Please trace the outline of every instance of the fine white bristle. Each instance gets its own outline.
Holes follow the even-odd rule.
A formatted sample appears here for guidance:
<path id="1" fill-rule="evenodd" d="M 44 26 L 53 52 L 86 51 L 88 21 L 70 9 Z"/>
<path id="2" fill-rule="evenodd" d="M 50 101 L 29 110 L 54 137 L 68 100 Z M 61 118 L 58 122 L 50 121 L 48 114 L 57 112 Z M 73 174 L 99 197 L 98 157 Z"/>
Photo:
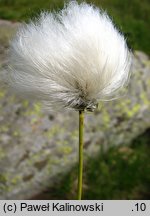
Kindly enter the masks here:
<path id="1" fill-rule="evenodd" d="M 122 88 L 127 84 L 129 76 L 129 72 L 131 61 L 131 54 L 127 47 L 124 36 L 116 29 L 111 20 L 106 13 L 99 9 L 85 3 L 79 4 L 75 1 L 66 5 L 63 10 L 56 13 L 52 13 L 46 12 L 41 14 L 38 19 L 22 26 L 17 33 L 10 45 L 9 56 L 9 64 L 5 79 L 14 90 L 24 96 L 40 100 L 52 110 L 61 109 L 65 107 L 72 108 L 78 110 L 86 109 L 93 110 L 99 101 L 116 98 Z"/>

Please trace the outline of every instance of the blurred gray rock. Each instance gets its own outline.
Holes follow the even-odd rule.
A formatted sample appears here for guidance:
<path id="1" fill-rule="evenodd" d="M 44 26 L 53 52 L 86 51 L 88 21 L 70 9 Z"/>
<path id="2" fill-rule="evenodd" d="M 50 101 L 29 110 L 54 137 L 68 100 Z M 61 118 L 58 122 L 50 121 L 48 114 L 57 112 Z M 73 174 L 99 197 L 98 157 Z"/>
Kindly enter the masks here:
<path id="1" fill-rule="evenodd" d="M 8 92 L 5 88 L 1 88 L 0 91 L 0 199 L 29 199 L 39 193 L 48 186 L 52 186 L 58 178 L 59 178 L 73 166 L 77 162 L 78 146 L 78 112 L 68 111 L 61 113 L 46 113 L 41 110 L 41 105 L 37 103 L 33 103 L 22 99 Z M 142 52 L 136 51 L 134 54 L 134 59 L 132 67 L 132 74 L 129 86 L 128 94 L 124 97 L 118 100 L 105 103 L 99 106 L 102 107 L 93 114 L 85 114 L 85 142 L 84 144 L 85 154 L 96 154 L 102 147 L 106 149 L 110 146 L 130 143 L 132 139 L 146 130 L 150 125 L 150 58 Z M 1 71 L 6 60 L 6 56 L 9 39 L 16 29 L 19 24 L 0 20 L 0 64 Z"/>

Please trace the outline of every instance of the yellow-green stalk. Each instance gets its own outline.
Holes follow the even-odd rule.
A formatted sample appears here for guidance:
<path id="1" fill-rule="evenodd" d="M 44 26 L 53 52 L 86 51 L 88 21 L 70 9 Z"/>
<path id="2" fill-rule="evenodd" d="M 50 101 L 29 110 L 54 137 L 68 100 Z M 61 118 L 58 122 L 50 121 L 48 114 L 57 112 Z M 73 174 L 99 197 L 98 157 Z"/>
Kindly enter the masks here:
<path id="1" fill-rule="evenodd" d="M 77 199 L 80 200 L 82 199 L 82 183 L 83 167 L 83 138 L 84 122 L 84 111 L 79 111 L 79 160 L 78 175 L 78 195 Z"/>

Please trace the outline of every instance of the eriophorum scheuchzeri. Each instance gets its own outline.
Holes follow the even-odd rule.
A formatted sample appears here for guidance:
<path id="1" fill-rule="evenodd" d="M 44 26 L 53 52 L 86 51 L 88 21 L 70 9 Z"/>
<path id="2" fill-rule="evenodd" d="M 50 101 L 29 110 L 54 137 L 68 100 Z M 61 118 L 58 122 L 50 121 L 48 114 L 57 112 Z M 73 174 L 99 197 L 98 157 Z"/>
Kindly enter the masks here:
<path id="1" fill-rule="evenodd" d="M 40 100 L 47 109 L 53 111 L 60 110 L 68 108 L 79 111 L 79 158 L 80 160 L 78 192 L 78 199 L 81 199 L 82 189 L 82 173 L 83 127 L 83 114 L 85 110 L 94 111 L 100 101 L 110 100 L 116 98 L 122 93 L 128 82 L 130 76 L 131 54 L 126 44 L 125 38 L 117 29 L 112 22 L 107 13 L 91 5 L 84 3 L 78 4 L 75 0 L 64 6 L 64 9 L 58 12 L 42 12 L 37 19 L 21 26 L 11 42 L 8 57 L 8 65 L 4 75 L 4 81 L 16 92 L 22 96 L 36 100 Z"/>

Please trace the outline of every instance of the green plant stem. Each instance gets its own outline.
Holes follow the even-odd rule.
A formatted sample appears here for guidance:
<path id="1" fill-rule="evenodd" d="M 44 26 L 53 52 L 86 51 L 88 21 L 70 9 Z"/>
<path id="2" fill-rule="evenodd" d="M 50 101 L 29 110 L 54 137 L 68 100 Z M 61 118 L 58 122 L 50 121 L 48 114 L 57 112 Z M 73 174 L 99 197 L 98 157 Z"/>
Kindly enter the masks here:
<path id="1" fill-rule="evenodd" d="M 80 200 L 82 199 L 82 183 L 83 167 L 83 138 L 84 122 L 84 111 L 79 111 L 79 160 L 78 175 L 78 195 L 77 199 Z"/>

